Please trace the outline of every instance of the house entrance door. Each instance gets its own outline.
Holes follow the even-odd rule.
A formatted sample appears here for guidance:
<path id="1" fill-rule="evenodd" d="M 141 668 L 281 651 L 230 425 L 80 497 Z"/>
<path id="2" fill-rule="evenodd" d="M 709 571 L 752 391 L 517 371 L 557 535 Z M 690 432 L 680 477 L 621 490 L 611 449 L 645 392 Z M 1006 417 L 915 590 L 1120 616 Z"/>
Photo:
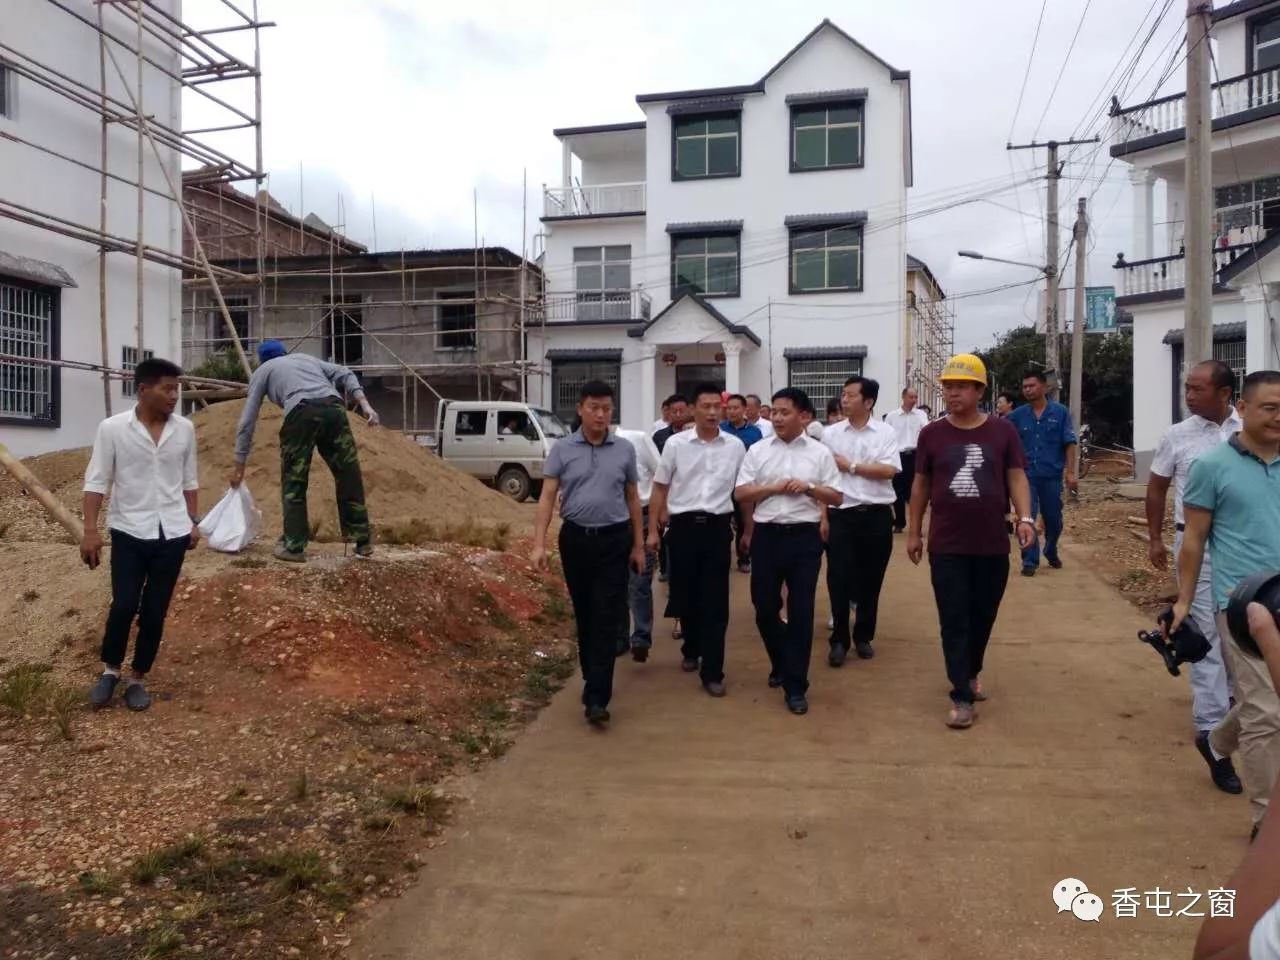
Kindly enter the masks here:
<path id="1" fill-rule="evenodd" d="M 717 364 L 680 364 L 675 367 L 675 382 L 676 392 L 684 396 L 692 403 L 694 399 L 692 392 L 699 385 L 708 382 L 715 384 L 722 392 L 725 388 L 724 366 Z"/>

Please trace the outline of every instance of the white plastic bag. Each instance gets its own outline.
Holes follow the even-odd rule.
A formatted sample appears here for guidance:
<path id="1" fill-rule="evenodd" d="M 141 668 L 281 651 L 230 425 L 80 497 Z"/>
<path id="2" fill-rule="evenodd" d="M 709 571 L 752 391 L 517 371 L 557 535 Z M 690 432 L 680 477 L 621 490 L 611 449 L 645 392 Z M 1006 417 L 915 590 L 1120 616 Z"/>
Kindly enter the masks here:
<path id="1" fill-rule="evenodd" d="M 198 526 L 210 549 L 223 552 L 238 553 L 252 542 L 261 526 L 262 514 L 255 504 L 247 485 L 243 483 L 238 487 L 229 488 L 226 494 L 206 515 Z"/>

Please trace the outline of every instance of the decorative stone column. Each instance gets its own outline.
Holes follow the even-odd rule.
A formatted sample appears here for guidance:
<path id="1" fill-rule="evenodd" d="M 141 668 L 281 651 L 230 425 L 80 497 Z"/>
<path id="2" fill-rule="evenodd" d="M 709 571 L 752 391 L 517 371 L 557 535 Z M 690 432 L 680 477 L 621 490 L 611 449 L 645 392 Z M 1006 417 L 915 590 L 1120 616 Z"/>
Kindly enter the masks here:
<path id="1" fill-rule="evenodd" d="M 1134 188 L 1132 203 L 1132 224 L 1133 250 L 1126 258 L 1131 261 L 1148 259 L 1154 256 L 1153 247 L 1154 218 L 1153 211 L 1153 187 L 1155 178 L 1149 170 L 1131 167 L 1129 171 L 1129 179 Z"/>
<path id="2" fill-rule="evenodd" d="M 740 392 L 740 357 L 742 346 L 740 342 L 734 340 L 722 342 L 721 348 L 725 358 L 725 388 L 731 394 Z"/>
<path id="3" fill-rule="evenodd" d="M 638 415 L 630 418 L 635 424 L 635 428 L 647 430 L 657 416 L 658 408 L 655 397 L 656 387 L 656 364 L 657 346 L 642 343 L 639 347 L 639 380 L 640 410 Z"/>

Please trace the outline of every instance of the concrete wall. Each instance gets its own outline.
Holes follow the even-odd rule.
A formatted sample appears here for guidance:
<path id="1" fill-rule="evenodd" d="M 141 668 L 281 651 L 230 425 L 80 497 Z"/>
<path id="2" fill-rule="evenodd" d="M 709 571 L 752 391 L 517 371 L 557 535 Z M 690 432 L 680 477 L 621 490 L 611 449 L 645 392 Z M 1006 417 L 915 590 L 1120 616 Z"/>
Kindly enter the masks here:
<path id="1" fill-rule="evenodd" d="M 60 292 L 61 358 L 102 363 L 97 246 L 0 218 L 0 252 L 53 262 L 69 273 L 77 285 Z M 100 215 L 100 174 L 7 141 L 0 146 L 0 197 L 97 229 Z M 98 36 L 93 30 L 43 0 L 6 0 L 3 22 L 22 27 L 4 31 L 6 44 L 98 92 Z M 100 163 L 101 117 L 25 77 L 15 77 L 16 107 L 13 117 L 0 117 L 0 130 L 55 150 L 95 167 Z M 105 411 L 101 376 L 65 370 L 60 373 L 60 426 L 0 424 L 0 440 L 21 456 L 89 444 Z M 143 346 L 160 356 L 180 360 L 180 272 L 148 262 L 143 265 Z M 120 367 L 123 346 L 137 343 L 136 259 L 130 254 L 110 253 L 107 260 L 108 366 Z M 144 194 L 144 243 L 177 253 L 182 249 L 179 204 L 152 194 Z M 175 128 L 181 124 L 178 85 L 149 65 L 144 70 L 143 107 L 158 122 Z M 131 239 L 137 236 L 137 189 L 109 180 L 107 232 Z M 134 180 L 137 171 L 138 135 L 119 124 L 109 127 L 108 168 L 113 173 Z M 144 183 L 164 194 L 166 189 L 161 167 L 149 145 L 143 145 Z M 176 72 L 178 59 L 154 40 L 144 44 L 149 57 Z M 124 397 L 120 381 L 109 386 L 113 413 L 127 409 L 134 401 Z M 132 39 L 127 18 L 108 8 L 105 21 Z M 162 147 L 161 156 L 175 182 L 180 180 L 180 158 Z M 125 89 L 109 64 L 108 95 L 127 101 Z M 136 58 L 119 57 L 132 86 L 136 77 Z M 77 0 L 75 9 L 92 20 L 93 4 Z M 172 15 L 180 13 L 177 0 L 162 5 Z"/>
<path id="2" fill-rule="evenodd" d="M 184 205 L 195 226 L 205 254 L 210 260 L 253 259 L 257 254 L 256 242 L 252 235 L 255 213 L 254 200 L 227 184 L 185 186 L 183 193 Z M 329 255 L 331 246 L 338 255 L 365 251 L 364 246 L 337 235 L 300 225 L 297 219 L 268 206 L 263 234 L 264 256 Z M 195 257 L 194 242 L 184 232 L 184 247 L 188 256 Z"/>
<path id="3" fill-rule="evenodd" d="M 645 180 L 645 163 L 643 154 L 639 153 L 633 156 L 620 156 L 608 159 L 600 159 L 582 160 L 581 165 L 581 181 L 583 185 L 639 182 Z"/>
<path id="4" fill-rule="evenodd" d="M 1247 61 L 1248 33 L 1246 29 L 1247 17 L 1241 16 L 1216 25 L 1212 31 L 1214 42 L 1213 52 L 1218 66 L 1218 75 L 1224 80 L 1248 72 Z"/>

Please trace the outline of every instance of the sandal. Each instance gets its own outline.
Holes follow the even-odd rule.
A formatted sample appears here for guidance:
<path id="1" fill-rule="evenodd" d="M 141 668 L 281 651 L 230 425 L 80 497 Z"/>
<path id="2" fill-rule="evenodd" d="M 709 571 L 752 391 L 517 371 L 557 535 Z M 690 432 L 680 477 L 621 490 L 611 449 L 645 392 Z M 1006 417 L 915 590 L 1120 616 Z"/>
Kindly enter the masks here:
<path id="1" fill-rule="evenodd" d="M 975 713 L 972 705 L 964 704 L 955 704 L 951 709 L 946 723 L 948 727 L 955 729 L 965 729 L 971 727 L 975 718 Z"/>

